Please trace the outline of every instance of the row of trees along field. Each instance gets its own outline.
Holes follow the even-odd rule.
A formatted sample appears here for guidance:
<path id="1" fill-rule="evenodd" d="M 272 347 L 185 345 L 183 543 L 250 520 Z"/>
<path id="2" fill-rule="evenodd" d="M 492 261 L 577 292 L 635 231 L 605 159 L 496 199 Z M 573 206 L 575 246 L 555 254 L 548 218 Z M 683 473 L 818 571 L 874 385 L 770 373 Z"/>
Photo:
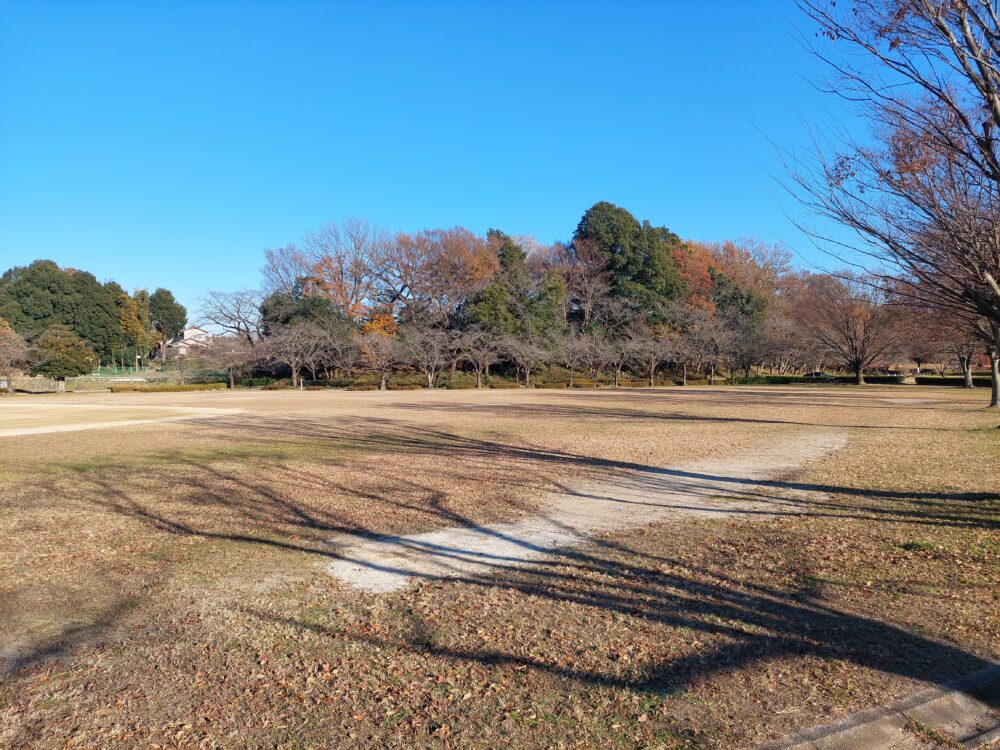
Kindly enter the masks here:
<path id="1" fill-rule="evenodd" d="M 812 49 L 831 74 L 824 89 L 851 102 L 853 113 L 870 127 L 862 137 L 852 137 L 836 125 L 814 132 L 814 149 L 807 154 L 786 153 L 789 192 L 808 208 L 852 232 L 848 239 L 817 236 L 826 247 L 850 249 L 878 287 L 889 288 L 934 319 L 948 321 L 955 337 L 985 343 L 991 354 L 994 407 L 997 403 L 997 351 L 1000 345 L 1000 14 L 995 3 L 978 0 L 855 0 L 849 4 L 826 0 L 799 0 L 798 4 L 814 25 Z"/>
<path id="2" fill-rule="evenodd" d="M 152 294 L 140 289 L 130 294 L 114 281 L 101 283 L 91 273 L 61 267 L 48 260 L 38 260 L 28 266 L 9 269 L 0 278 L 0 370 L 8 381 L 15 368 L 58 379 L 92 372 L 99 364 L 133 366 L 139 357 L 144 361 L 159 343 L 179 333 L 186 326 L 187 312 L 168 289 L 158 288 Z"/>
<path id="3" fill-rule="evenodd" d="M 233 379 L 269 364 L 287 370 L 299 386 L 306 380 L 333 382 L 363 369 L 376 373 L 383 389 L 400 370 L 419 371 L 433 387 L 443 372 L 468 371 L 480 386 L 490 371 L 513 374 L 527 386 L 541 368 L 558 365 L 571 383 L 581 374 L 593 379 L 604 373 L 617 384 L 626 376 L 653 383 L 668 370 L 686 383 L 690 371 L 713 382 L 720 371 L 749 377 L 764 371 L 781 374 L 833 368 L 849 370 L 859 384 L 867 371 L 901 361 L 952 363 L 961 368 L 970 387 L 975 359 L 996 350 L 985 330 L 944 311 L 914 305 L 910 298 L 871 276 L 815 274 L 793 269 L 788 254 L 778 247 L 749 240 L 712 244 L 684 241 L 665 227 L 655 227 L 612 203 L 599 202 L 583 215 L 570 242 L 547 245 L 491 229 L 484 238 L 460 227 L 394 234 L 363 220 L 348 220 L 306 235 L 300 243 L 267 251 L 261 290 L 209 293 L 204 308 L 205 321 L 228 334 L 218 339 L 211 357 Z"/>

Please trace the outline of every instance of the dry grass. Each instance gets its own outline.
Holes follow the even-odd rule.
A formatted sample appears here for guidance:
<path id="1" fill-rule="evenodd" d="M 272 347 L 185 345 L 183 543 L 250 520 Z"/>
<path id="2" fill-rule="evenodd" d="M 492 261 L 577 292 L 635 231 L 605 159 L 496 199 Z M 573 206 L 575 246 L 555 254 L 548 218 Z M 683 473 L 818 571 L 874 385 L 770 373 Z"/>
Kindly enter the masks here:
<path id="1" fill-rule="evenodd" d="M 6 438 L 0 462 L 0 535 L 0 643 L 6 654 L 6 675 L 0 683 L 0 746 L 162 747 L 744 747 L 975 668 L 1000 654 L 999 433 L 979 394 L 897 386 L 884 388 L 762 388 L 605 392 L 230 393 L 73 395 L 64 403 L 132 407 L 200 406 L 244 409 L 243 415 L 121 429 Z M 499 570 L 491 577 L 426 583 L 380 598 L 344 590 L 326 575 L 327 539 L 338 531 L 399 533 L 526 514 L 560 477 L 676 463 L 750 448 L 803 425 L 830 425 L 848 430 L 849 447 L 761 491 L 794 494 L 798 502 L 781 515 L 721 521 L 666 524 L 601 539 L 591 546 L 524 570 Z"/>

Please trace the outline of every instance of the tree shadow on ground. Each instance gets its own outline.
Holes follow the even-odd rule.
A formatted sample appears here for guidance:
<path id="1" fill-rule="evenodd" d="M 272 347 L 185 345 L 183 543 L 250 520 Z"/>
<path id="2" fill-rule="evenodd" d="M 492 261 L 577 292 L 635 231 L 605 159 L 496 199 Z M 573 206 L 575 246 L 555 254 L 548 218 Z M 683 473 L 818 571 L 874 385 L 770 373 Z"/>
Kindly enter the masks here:
<path id="1" fill-rule="evenodd" d="M 430 411 L 465 412 L 499 418 L 561 418 L 573 420 L 588 419 L 625 419 L 668 423 L 673 422 L 701 422 L 706 423 L 779 425 L 860 429 L 869 430 L 911 430 L 921 432 L 968 432 L 967 428 L 940 427 L 899 424 L 863 424 L 844 422 L 823 422 L 788 419 L 726 415 L 689 414 L 679 411 L 660 411 L 624 407 L 586 406 L 575 401 L 565 405 L 546 403 L 487 403 L 471 404 L 446 402 L 397 403 L 394 408 L 405 411 L 426 412 Z M 755 406 L 765 408 L 760 402 L 716 399 L 683 399 L 684 405 L 693 402 L 710 404 L 716 408 L 729 406 L 736 407 Z M 806 402 L 801 404 L 782 403 L 781 406 L 835 407 L 856 408 L 859 404 L 819 404 Z M 622 394 L 622 400 L 632 399 L 641 404 L 648 405 L 651 399 L 649 395 L 641 399 L 629 394 Z M 884 408 L 900 412 L 900 407 L 879 406 L 864 402 L 864 410 Z M 768 405 L 768 411 L 773 412 L 773 408 Z M 941 411 L 939 407 L 931 410 Z"/>
<path id="2" fill-rule="evenodd" d="M 682 691 L 704 678 L 788 656 L 806 656 L 840 661 L 926 683 L 939 683 L 965 673 L 994 666 L 994 662 L 951 644 L 914 634 L 891 624 L 830 606 L 808 588 L 786 589 L 727 576 L 677 559 L 644 553 L 606 540 L 590 550 L 561 550 L 547 558 L 516 567 L 495 563 L 488 574 L 447 577 L 446 582 L 476 587 L 499 587 L 531 597 L 526 602 L 542 599 L 625 616 L 641 631 L 643 623 L 693 631 L 708 645 L 675 658 L 650 660 L 624 672 L 613 667 L 584 669 L 562 659 L 525 656 L 517 643 L 505 648 L 469 647 L 428 641 L 426 634 L 401 632 L 390 636 L 333 628 L 261 609 L 241 608 L 243 612 L 263 620 L 310 631 L 335 640 L 348 639 L 454 661 L 471 661 L 487 666 L 526 667 L 590 685 L 608 686 L 658 694 Z"/>
<path id="3" fill-rule="evenodd" d="M 760 479 L 653 466 L 636 462 L 609 460 L 571 452 L 509 443 L 498 439 L 476 438 L 424 426 L 416 427 L 398 420 L 379 418 L 338 418 L 337 423 L 296 418 L 232 418 L 214 421 L 213 426 L 223 430 L 237 427 L 252 430 L 259 436 L 272 435 L 278 441 L 300 439 L 360 454 L 376 452 L 387 453 L 440 454 L 456 459 L 455 465 L 470 469 L 498 458 L 508 458 L 535 464 L 551 464 L 570 468 L 574 471 L 591 469 L 640 475 L 638 480 L 655 491 L 679 490 L 697 495 L 703 493 L 702 484 L 725 484 L 727 497 L 755 502 L 782 503 L 784 511 L 799 514 L 843 513 L 873 520 L 883 516 L 901 519 L 911 517 L 918 522 L 981 526 L 988 528 L 1000 528 L 1000 514 L 990 504 L 1000 501 L 1000 492 L 983 493 L 899 491 L 868 487 L 801 482 L 793 479 Z M 900 501 L 920 507 L 915 512 L 898 506 L 881 506 L 878 501 Z M 834 501 L 830 496 L 850 498 L 852 502 Z M 855 499 L 867 499 L 874 502 L 858 504 Z"/>
<path id="4" fill-rule="evenodd" d="M 490 570 L 483 574 L 446 576 L 445 580 L 478 587 L 502 586 L 531 596 L 625 615 L 642 621 L 709 633 L 716 641 L 698 653 L 645 665 L 641 675 L 577 669 L 571 664 L 551 663 L 502 650 L 436 645 L 423 638 L 391 640 L 364 634 L 351 636 L 377 644 L 417 650 L 450 659 L 526 666 L 589 683 L 661 692 L 681 689 L 699 678 L 788 654 L 811 654 L 824 659 L 835 659 L 925 682 L 934 682 L 989 665 L 989 660 L 953 645 L 914 634 L 891 624 L 831 607 L 807 583 L 791 591 L 689 567 L 680 560 L 646 553 L 607 540 L 594 542 L 593 551 L 564 550 L 516 567 L 503 560 L 485 561 Z M 445 493 L 398 476 L 396 486 L 347 486 L 318 470 L 281 460 L 265 461 L 251 474 L 225 465 L 226 453 L 220 452 L 218 462 L 205 452 L 190 460 L 179 452 L 151 465 L 142 477 L 126 477 L 123 469 L 77 473 L 69 490 L 55 479 L 39 492 L 64 496 L 110 513 L 125 516 L 166 534 L 221 540 L 336 559 L 342 554 L 327 541 L 335 533 L 386 540 L 385 529 L 351 520 L 296 496 L 303 487 L 341 494 L 372 505 L 385 520 L 395 513 L 416 512 L 427 526 L 478 527 L 478 521 L 449 507 Z M 468 480 L 501 457 L 539 468 L 547 475 L 555 464 L 575 473 L 592 470 L 642 475 L 642 482 L 660 482 L 673 493 L 686 482 L 692 491 L 706 479 L 734 485 L 743 500 L 769 504 L 769 509 L 745 509 L 748 515 L 840 516 L 872 523 L 938 524 L 996 529 L 998 493 L 970 494 L 888 492 L 852 487 L 701 474 L 503 443 L 381 419 L 323 421 L 318 419 L 229 417 L 213 420 L 209 429 L 227 433 L 238 428 L 258 441 L 281 443 L 305 439 L 350 455 L 442 453 L 450 458 L 447 470 Z M 39 654 L 54 655 L 70 645 L 97 638 L 128 611 L 125 607 L 39 647 Z M 287 623 L 333 637 L 344 637 L 319 626 L 286 618 Z M 419 494 L 419 501 L 395 500 L 402 486 Z M 163 502 L 150 488 L 171 493 L 173 501 Z M 252 611 L 261 618 L 283 618 L 261 611 Z"/>

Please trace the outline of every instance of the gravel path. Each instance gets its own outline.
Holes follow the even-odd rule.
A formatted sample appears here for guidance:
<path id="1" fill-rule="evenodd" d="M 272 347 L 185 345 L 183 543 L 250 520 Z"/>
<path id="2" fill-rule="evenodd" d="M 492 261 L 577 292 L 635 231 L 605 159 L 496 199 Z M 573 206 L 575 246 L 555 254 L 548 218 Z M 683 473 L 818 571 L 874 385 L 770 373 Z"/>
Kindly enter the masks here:
<path id="1" fill-rule="evenodd" d="M 569 482 L 547 498 L 540 514 L 512 523 L 446 528 L 420 535 L 367 537 L 343 535 L 331 540 L 339 559 L 330 565 L 330 572 L 342 582 L 369 592 L 382 593 L 405 587 L 413 578 L 436 579 L 487 575 L 499 568 L 523 564 L 563 548 L 587 543 L 593 535 L 679 517 L 713 517 L 773 509 L 792 493 L 760 482 L 777 478 L 846 444 L 847 438 L 841 430 L 802 430 L 783 440 L 740 455 L 698 461 L 672 468 L 630 472 L 608 479 Z"/>

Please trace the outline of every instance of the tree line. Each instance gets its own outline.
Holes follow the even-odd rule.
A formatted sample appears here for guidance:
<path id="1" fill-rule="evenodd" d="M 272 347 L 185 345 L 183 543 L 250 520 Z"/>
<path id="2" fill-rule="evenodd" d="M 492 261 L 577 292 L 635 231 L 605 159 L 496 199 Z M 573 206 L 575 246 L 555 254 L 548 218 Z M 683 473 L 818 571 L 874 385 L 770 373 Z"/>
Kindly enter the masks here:
<path id="1" fill-rule="evenodd" d="M 799 0 L 799 6 L 812 25 L 813 53 L 827 65 L 832 77 L 824 88 L 848 100 L 859 118 L 869 126 L 864 138 L 850 138 L 834 127 L 813 134 L 815 147 L 807 154 L 784 153 L 790 194 L 817 214 L 851 231 L 849 239 L 815 236 L 833 253 L 850 250 L 869 275 L 870 286 L 888 290 L 914 308 L 927 324 L 930 339 L 946 335 L 949 347 L 965 361 L 972 350 L 986 348 L 991 356 L 992 406 L 998 406 L 998 353 L 1000 346 L 1000 17 L 995 3 L 972 0 L 861 0 L 839 4 L 832 0 Z"/>
<path id="2" fill-rule="evenodd" d="M 785 374 L 832 368 L 847 369 L 860 384 L 866 372 L 903 359 L 960 365 L 969 381 L 976 358 L 986 351 L 985 341 L 961 335 L 953 322 L 908 304 L 906 299 L 868 275 L 807 273 L 793 268 L 789 254 L 780 247 L 749 240 L 708 244 L 685 240 L 608 202 L 599 202 L 585 212 L 568 242 L 548 245 L 492 229 L 482 237 L 462 227 L 393 233 L 364 220 L 350 219 L 306 234 L 301 242 L 266 251 L 261 289 L 207 294 L 202 312 L 209 325 L 228 334 L 217 340 L 211 357 L 233 380 L 268 364 L 289 372 L 296 386 L 366 369 L 377 374 L 380 388 L 387 388 L 394 372 L 419 370 L 432 388 L 443 372 L 462 369 L 474 374 L 479 387 L 490 372 L 508 373 L 528 386 L 539 369 L 553 364 L 565 369 L 571 385 L 575 376 L 606 374 L 617 385 L 625 374 L 654 384 L 663 371 L 675 372 L 682 383 L 692 371 L 714 383 L 720 371 L 750 377 L 763 371 Z"/>
<path id="3" fill-rule="evenodd" d="M 11 268 L 0 277 L 0 372 L 10 384 L 13 371 L 20 369 L 60 380 L 92 371 L 101 364 L 130 366 L 148 357 L 151 351 L 183 330 L 187 321 L 187 312 L 168 289 L 158 288 L 152 293 L 140 288 L 130 294 L 114 281 L 102 283 L 91 273 L 59 266 L 50 260 L 38 260 L 27 266 Z"/>

